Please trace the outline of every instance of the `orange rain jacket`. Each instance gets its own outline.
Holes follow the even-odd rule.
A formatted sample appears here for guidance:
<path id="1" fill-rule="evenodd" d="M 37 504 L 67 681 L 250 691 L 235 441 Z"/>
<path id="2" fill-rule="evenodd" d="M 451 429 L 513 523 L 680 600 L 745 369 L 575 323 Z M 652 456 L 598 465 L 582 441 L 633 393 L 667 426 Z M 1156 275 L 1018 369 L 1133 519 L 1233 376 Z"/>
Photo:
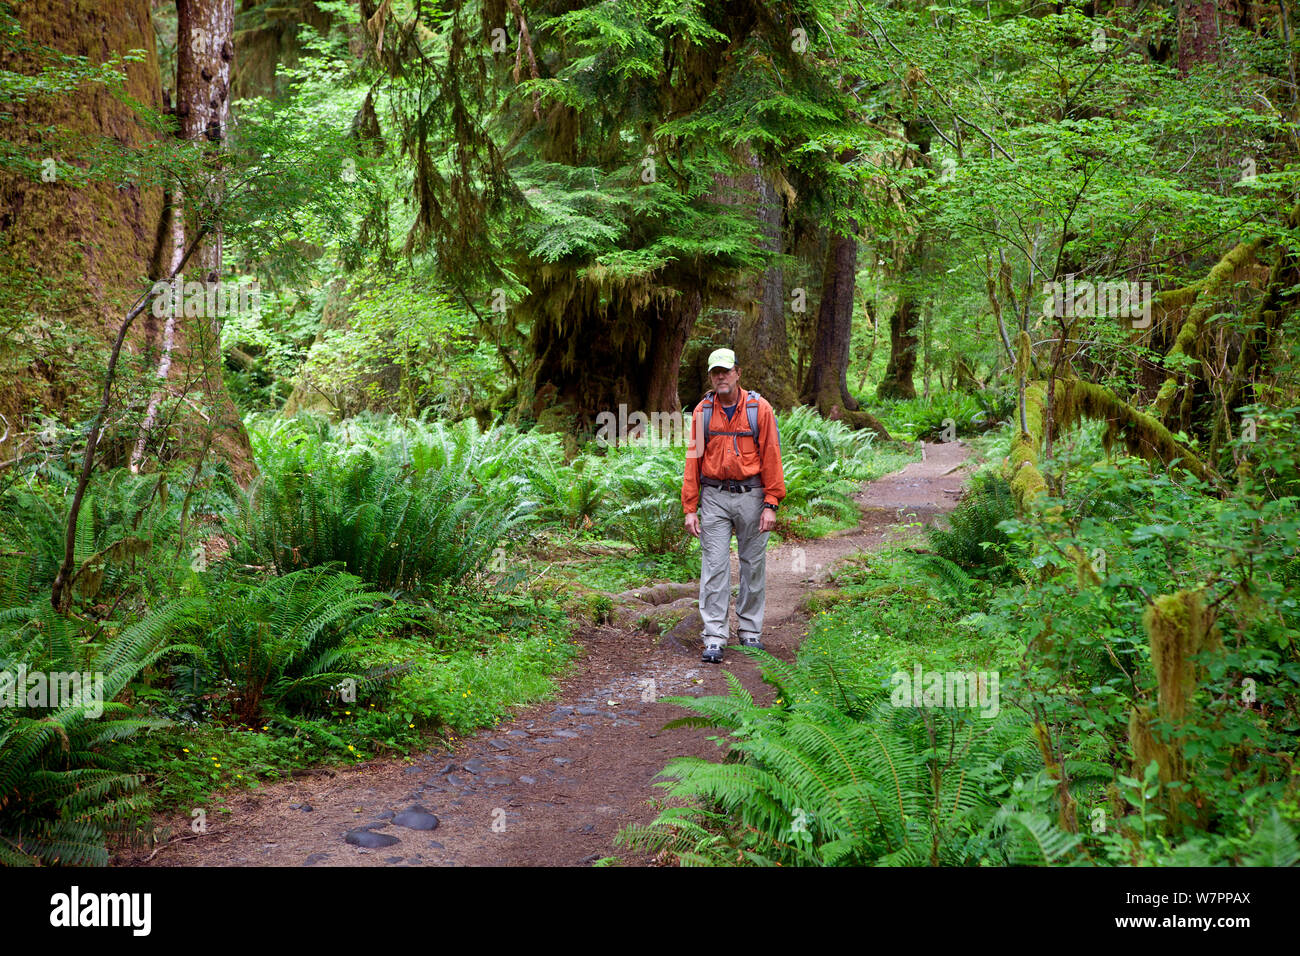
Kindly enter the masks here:
<path id="1" fill-rule="evenodd" d="M 765 493 L 765 503 L 779 504 L 786 494 L 778 433 L 774 412 L 767 400 L 758 395 L 758 443 L 748 434 L 737 436 L 718 435 L 719 431 L 749 433 L 749 421 L 746 406 L 749 396 L 746 390 L 740 388 L 738 404 L 729 420 L 719 404 L 715 406 L 710 423 L 711 436 L 701 455 L 697 448 L 705 446 L 702 411 L 713 397 L 706 397 L 695 408 L 687 438 L 687 451 L 682 492 L 683 513 L 690 514 L 698 510 L 700 494 L 700 475 L 718 479 L 748 479 L 760 474 Z"/>

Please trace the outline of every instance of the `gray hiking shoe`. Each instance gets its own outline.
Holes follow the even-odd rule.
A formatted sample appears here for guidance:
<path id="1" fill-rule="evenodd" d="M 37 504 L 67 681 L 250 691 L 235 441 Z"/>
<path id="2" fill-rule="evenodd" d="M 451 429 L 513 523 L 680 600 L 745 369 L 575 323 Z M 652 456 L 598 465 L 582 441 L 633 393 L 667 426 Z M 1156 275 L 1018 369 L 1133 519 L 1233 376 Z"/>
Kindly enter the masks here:
<path id="1" fill-rule="evenodd" d="M 704 647 L 702 657 L 703 662 L 716 663 L 721 663 L 723 658 L 723 652 L 725 645 L 722 641 L 715 638 L 706 638 L 704 642 Z"/>
<path id="2" fill-rule="evenodd" d="M 756 635 L 740 635 L 740 642 L 741 646 L 754 648 L 762 650 L 765 649 L 760 637 Z"/>

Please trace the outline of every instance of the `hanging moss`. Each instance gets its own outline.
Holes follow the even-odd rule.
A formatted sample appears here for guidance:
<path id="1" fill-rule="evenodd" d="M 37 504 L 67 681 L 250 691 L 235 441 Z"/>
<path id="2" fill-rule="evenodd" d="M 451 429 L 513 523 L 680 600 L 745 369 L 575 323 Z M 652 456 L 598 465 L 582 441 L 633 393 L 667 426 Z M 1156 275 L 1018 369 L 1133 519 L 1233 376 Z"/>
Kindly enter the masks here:
<path id="1" fill-rule="evenodd" d="M 1194 801 L 1184 750 L 1184 735 L 1180 732 L 1187 722 L 1201 675 L 1192 658 L 1203 651 L 1219 649 L 1222 645 L 1214 625 L 1214 612 L 1205 606 L 1200 590 L 1184 590 L 1155 598 L 1143 614 L 1143 623 L 1150 645 L 1151 662 L 1157 685 L 1157 713 L 1167 732 L 1157 733 L 1153 727 L 1153 716 L 1149 707 L 1138 705 L 1130 716 L 1129 734 L 1135 757 L 1135 773 L 1155 759 L 1159 765 L 1161 784 L 1179 783 L 1188 785 L 1165 790 L 1169 821 L 1175 825 L 1188 815 L 1190 802 Z"/>
<path id="2" fill-rule="evenodd" d="M 1157 597 L 1144 613 L 1143 622 L 1151 643 L 1152 664 L 1158 680 L 1158 703 L 1161 716 L 1175 724 L 1184 722 L 1197 681 L 1190 658 L 1204 650 L 1219 646 L 1219 640 L 1213 626 L 1212 613 L 1205 608 L 1200 590 L 1188 590 Z"/>
<path id="3" fill-rule="evenodd" d="M 1102 440 L 1108 451 L 1121 441 L 1130 454 L 1169 466 L 1177 459 L 1179 466 L 1205 481 L 1216 482 L 1218 477 L 1191 450 L 1181 443 L 1160 422 L 1119 399 L 1103 387 L 1076 379 L 1057 381 L 1054 413 L 1056 420 L 1062 428 L 1090 419 L 1105 421 L 1107 426 Z"/>
<path id="4" fill-rule="evenodd" d="M 1070 545 L 1066 552 L 1075 563 L 1077 581 L 1080 588 L 1092 587 L 1100 585 L 1101 579 L 1094 569 L 1091 561 L 1083 551 L 1075 545 Z"/>
<path id="5" fill-rule="evenodd" d="M 1033 725 L 1035 740 L 1044 763 L 1045 772 L 1056 784 L 1058 804 L 1058 824 L 1064 831 L 1073 833 L 1078 831 L 1077 812 L 1077 804 L 1069 790 L 1069 779 L 1062 766 L 1055 758 L 1051 744 L 1049 731 L 1041 721 L 1035 721 Z"/>
<path id="6" fill-rule="evenodd" d="M 1187 307 L 1193 304 L 1206 284 L 1207 279 L 1203 278 L 1181 287 L 1164 291 L 1156 295 L 1153 305 L 1166 311 Z"/>
<path id="7" fill-rule="evenodd" d="M 1134 759 L 1133 772 L 1140 779 L 1144 768 L 1148 766 L 1152 760 L 1156 761 L 1161 769 L 1161 782 L 1166 783 L 1177 778 L 1172 776 L 1174 759 L 1169 747 L 1155 736 L 1152 730 L 1154 716 L 1149 708 L 1143 705 L 1135 705 L 1130 714 L 1128 729 L 1129 742 L 1133 752 Z"/>
<path id="8" fill-rule="evenodd" d="M 1230 378 L 1227 397 L 1216 413 L 1215 424 L 1210 443 L 1212 453 L 1218 451 L 1227 439 L 1238 407 L 1244 403 L 1244 395 L 1252 383 L 1263 352 L 1267 350 L 1287 310 L 1285 301 L 1300 280 L 1300 253 L 1279 245 L 1264 284 L 1264 294 L 1256 301 L 1246 328 L 1241 348 Z M 1300 229 L 1300 203 L 1296 203 L 1288 213 L 1287 224 L 1293 230 Z"/>
<path id="9" fill-rule="evenodd" d="M 1202 281 L 1186 288 L 1197 287 L 1196 300 L 1165 359 L 1180 355 L 1194 357 L 1202 326 L 1221 297 L 1226 287 L 1238 271 L 1252 262 L 1264 239 L 1260 237 L 1248 242 L 1240 243 L 1221 258 Z M 1171 372 L 1162 385 L 1154 404 L 1156 415 L 1161 419 L 1167 419 L 1178 388 L 1179 374 L 1176 370 Z M 1173 293 L 1166 293 L 1161 300 L 1168 304 L 1178 297 Z"/>

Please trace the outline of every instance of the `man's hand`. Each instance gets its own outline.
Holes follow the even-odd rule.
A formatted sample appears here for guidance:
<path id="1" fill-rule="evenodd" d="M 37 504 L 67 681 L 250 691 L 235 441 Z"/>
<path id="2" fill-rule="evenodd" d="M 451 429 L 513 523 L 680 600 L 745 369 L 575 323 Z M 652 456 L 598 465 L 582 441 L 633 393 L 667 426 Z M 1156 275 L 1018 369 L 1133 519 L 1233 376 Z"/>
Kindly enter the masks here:
<path id="1" fill-rule="evenodd" d="M 776 512 L 769 508 L 763 507 L 760 519 L 759 528 L 760 532 L 770 532 L 776 527 Z"/>
<path id="2" fill-rule="evenodd" d="M 698 539 L 700 535 L 700 524 L 698 512 L 693 512 L 685 515 L 685 526 L 688 532 Z"/>

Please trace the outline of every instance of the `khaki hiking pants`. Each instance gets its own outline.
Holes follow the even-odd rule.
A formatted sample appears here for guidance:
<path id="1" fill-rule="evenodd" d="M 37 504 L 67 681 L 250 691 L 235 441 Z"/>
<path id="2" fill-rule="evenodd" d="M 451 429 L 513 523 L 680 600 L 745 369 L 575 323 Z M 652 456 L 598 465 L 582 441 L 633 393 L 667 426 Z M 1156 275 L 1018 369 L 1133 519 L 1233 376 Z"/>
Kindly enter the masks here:
<path id="1" fill-rule="evenodd" d="M 731 594 L 730 547 L 733 529 L 737 540 L 740 576 L 737 611 L 739 637 L 761 637 L 765 598 L 765 551 L 770 532 L 759 532 L 765 492 L 760 488 L 741 493 L 730 493 L 722 489 L 704 486 L 701 490 L 700 513 L 701 576 L 699 606 L 704 626 L 702 635 L 706 644 L 713 641 L 727 642 L 729 632 L 727 617 Z"/>

